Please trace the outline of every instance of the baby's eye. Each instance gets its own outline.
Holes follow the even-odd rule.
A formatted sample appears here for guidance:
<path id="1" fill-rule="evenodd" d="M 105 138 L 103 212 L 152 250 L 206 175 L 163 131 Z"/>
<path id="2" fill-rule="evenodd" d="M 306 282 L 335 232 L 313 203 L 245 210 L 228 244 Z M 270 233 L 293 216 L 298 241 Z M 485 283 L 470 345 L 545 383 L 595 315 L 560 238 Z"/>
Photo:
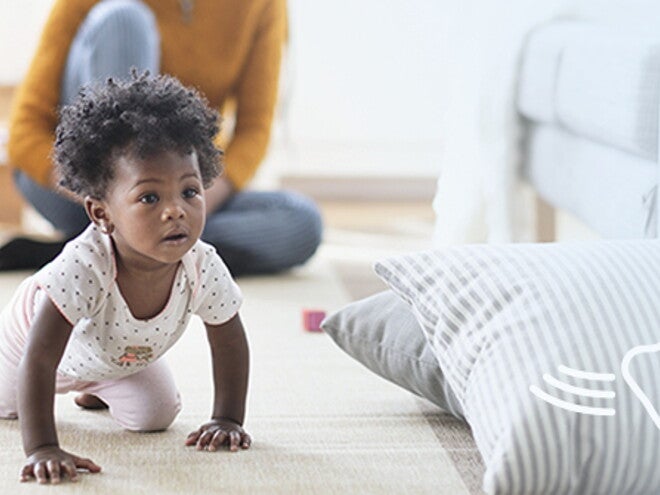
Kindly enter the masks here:
<path id="1" fill-rule="evenodd" d="M 159 198 L 156 194 L 145 194 L 139 198 L 140 202 L 146 204 L 153 204 L 157 202 Z"/>
<path id="2" fill-rule="evenodd" d="M 199 194 L 199 192 L 197 189 L 193 188 L 188 188 L 183 191 L 183 197 L 187 199 L 193 198 Z"/>

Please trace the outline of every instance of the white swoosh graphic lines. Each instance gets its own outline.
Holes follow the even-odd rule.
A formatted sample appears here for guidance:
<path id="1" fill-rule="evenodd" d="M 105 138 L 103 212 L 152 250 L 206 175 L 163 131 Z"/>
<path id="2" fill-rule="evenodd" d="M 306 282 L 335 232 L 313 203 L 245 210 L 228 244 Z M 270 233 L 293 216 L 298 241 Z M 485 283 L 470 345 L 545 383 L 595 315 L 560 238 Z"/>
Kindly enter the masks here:
<path id="1" fill-rule="evenodd" d="M 531 385 L 529 389 L 531 393 L 541 400 L 556 407 L 578 413 L 599 416 L 611 416 L 615 415 L 615 409 L 607 407 L 598 407 L 581 405 L 557 398 L 535 385 Z M 612 400 L 616 396 L 615 392 L 610 390 L 594 389 L 580 387 L 566 383 L 547 373 L 543 375 L 543 381 L 551 387 L 578 397 L 583 397 Z M 616 378 L 614 374 L 610 373 L 599 373 L 574 369 L 560 364 L 556 369 L 562 374 L 575 378 L 597 382 L 599 385 L 605 382 L 613 382 Z"/>

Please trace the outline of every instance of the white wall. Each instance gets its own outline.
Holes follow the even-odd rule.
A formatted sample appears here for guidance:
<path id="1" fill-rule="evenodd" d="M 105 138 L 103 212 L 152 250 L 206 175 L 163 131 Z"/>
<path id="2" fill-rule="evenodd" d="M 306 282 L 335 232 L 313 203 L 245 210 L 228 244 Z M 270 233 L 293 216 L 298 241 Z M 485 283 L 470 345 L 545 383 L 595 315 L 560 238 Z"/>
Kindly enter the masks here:
<path id="1" fill-rule="evenodd" d="M 41 29 L 52 4 L 54 0 L 2 0 L 0 7 L 0 85 L 15 85 L 21 80 L 26 71 L 36 46 Z"/>
<path id="2" fill-rule="evenodd" d="M 291 48 L 288 80 L 292 94 L 287 113 L 287 135 L 290 139 L 288 171 L 295 174 L 437 176 L 441 140 L 442 101 L 444 73 L 438 50 L 444 40 L 437 21 L 443 14 L 439 0 L 336 0 L 332 2 L 315 0 L 290 0 Z"/>

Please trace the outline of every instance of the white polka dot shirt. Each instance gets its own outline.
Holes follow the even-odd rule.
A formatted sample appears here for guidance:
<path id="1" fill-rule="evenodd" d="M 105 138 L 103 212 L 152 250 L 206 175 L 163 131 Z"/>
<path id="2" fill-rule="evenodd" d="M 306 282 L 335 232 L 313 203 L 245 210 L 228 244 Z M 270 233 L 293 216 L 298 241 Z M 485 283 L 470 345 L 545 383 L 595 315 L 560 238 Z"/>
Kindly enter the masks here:
<path id="1" fill-rule="evenodd" d="M 208 324 L 221 324 L 232 318 L 237 313 L 242 301 L 242 295 L 225 265 L 212 246 L 199 240 L 184 257 L 175 276 L 169 300 L 162 312 L 146 321 L 134 318 L 116 283 L 116 266 L 110 239 L 93 225 L 68 244 L 57 258 L 33 276 L 40 290 L 32 293 L 45 292 L 64 316 L 74 327 L 59 367 L 59 372 L 76 379 L 94 381 L 113 379 L 128 375 L 143 368 L 163 355 L 182 335 L 192 314 L 197 314 Z M 23 307 L 35 307 L 34 302 Z"/>

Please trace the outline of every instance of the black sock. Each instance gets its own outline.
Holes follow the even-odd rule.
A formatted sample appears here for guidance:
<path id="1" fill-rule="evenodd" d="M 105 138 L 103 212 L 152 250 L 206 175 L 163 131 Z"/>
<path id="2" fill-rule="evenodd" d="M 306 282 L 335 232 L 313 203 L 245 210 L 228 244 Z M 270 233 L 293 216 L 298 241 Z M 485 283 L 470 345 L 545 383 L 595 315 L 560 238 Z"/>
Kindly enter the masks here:
<path id="1" fill-rule="evenodd" d="M 43 242 L 25 238 L 19 237 L 10 241 L 0 248 L 0 271 L 32 269 L 37 269 L 42 267 L 56 257 L 61 251 L 64 246 L 65 242 L 61 241 L 57 242 Z"/>

